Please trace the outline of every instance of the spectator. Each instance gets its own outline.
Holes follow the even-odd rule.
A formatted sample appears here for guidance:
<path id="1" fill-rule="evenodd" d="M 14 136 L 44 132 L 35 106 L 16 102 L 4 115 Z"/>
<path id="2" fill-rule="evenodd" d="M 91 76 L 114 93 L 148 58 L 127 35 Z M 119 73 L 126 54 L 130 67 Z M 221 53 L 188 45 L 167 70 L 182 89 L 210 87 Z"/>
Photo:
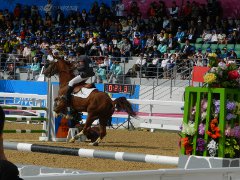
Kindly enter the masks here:
<path id="1" fill-rule="evenodd" d="M 48 0 L 48 3 L 44 6 L 45 16 L 50 16 L 51 19 L 52 16 L 52 11 L 53 7 L 51 1 L 52 0 Z"/>
<path id="2" fill-rule="evenodd" d="M 149 49 L 152 48 L 154 45 L 154 41 L 151 34 L 149 33 L 147 36 L 147 38 L 145 46 L 145 50 L 147 51 L 151 50 Z"/>
<path id="3" fill-rule="evenodd" d="M 216 30 L 212 30 L 212 33 L 210 42 L 211 44 L 215 44 L 218 43 L 218 36 L 216 32 Z"/>
<path id="4" fill-rule="evenodd" d="M 126 37 L 125 37 L 121 47 L 120 49 L 121 55 L 121 57 L 126 57 L 124 61 L 124 62 L 128 62 L 128 58 L 130 55 L 131 48 L 131 44 L 129 43 L 129 39 Z"/>
<path id="5" fill-rule="evenodd" d="M 167 64 L 168 64 L 170 60 L 169 61 L 168 55 L 169 54 L 165 53 L 162 61 L 161 62 L 161 66 L 163 73 L 163 79 L 166 79 L 168 75 L 167 68 Z"/>
<path id="6" fill-rule="evenodd" d="M 108 68 L 104 65 L 106 64 L 99 64 L 97 70 L 96 68 L 95 78 L 94 82 L 97 83 L 103 83 L 103 81 L 107 80 L 106 72 L 106 68 Z"/>
<path id="7" fill-rule="evenodd" d="M 142 53 L 141 52 L 140 57 L 139 56 L 135 63 L 132 67 L 129 73 L 126 74 L 128 74 L 132 77 L 137 77 L 137 72 L 140 71 L 142 70 L 140 69 L 146 69 L 146 59 L 144 58 L 144 54 Z M 142 76 L 141 73 L 140 76 Z"/>
<path id="8" fill-rule="evenodd" d="M 115 60 L 110 68 L 110 77 L 108 81 L 108 83 L 112 83 L 113 82 L 113 78 L 117 79 L 116 80 L 115 83 L 119 83 L 122 82 L 123 74 L 123 69 L 119 62 L 120 61 Z"/>
<path id="9" fill-rule="evenodd" d="M 124 15 L 125 6 L 124 5 L 122 2 L 122 0 L 119 0 L 119 2 L 116 6 L 115 11 L 116 11 L 116 15 L 118 18 L 122 18 Z"/>
<path id="10" fill-rule="evenodd" d="M 167 43 L 166 45 L 165 41 L 160 41 L 162 42 L 158 45 L 157 50 L 162 54 L 166 53 L 167 51 Z"/>
<path id="11" fill-rule="evenodd" d="M 37 80 L 36 79 L 36 75 L 38 75 L 39 74 L 41 69 L 40 68 L 40 64 L 38 58 L 39 57 L 35 57 L 33 58 L 33 62 L 30 66 L 30 69 L 28 69 L 27 75 L 28 73 L 27 80 L 30 80 L 30 76 L 31 73 L 32 75 L 32 79 L 31 80 Z"/>
<path id="12" fill-rule="evenodd" d="M 169 9 L 169 12 L 172 17 L 176 19 L 177 19 L 178 15 L 179 8 L 178 7 L 175 0 L 174 2 L 173 0 L 172 5 Z"/>
<path id="13" fill-rule="evenodd" d="M 202 67 L 204 66 L 203 60 L 203 56 L 199 55 L 197 57 L 196 64 L 194 65 Z"/>
<path id="14" fill-rule="evenodd" d="M 185 42 L 185 46 L 184 44 L 181 50 L 182 56 L 182 58 L 186 58 L 187 57 L 191 54 L 191 50 L 193 46 L 191 46 L 189 41 L 188 38 Z"/>
<path id="15" fill-rule="evenodd" d="M 185 35 L 184 30 L 183 32 L 181 26 L 178 27 L 178 32 L 176 34 L 175 38 L 178 42 L 182 42 L 183 38 Z"/>

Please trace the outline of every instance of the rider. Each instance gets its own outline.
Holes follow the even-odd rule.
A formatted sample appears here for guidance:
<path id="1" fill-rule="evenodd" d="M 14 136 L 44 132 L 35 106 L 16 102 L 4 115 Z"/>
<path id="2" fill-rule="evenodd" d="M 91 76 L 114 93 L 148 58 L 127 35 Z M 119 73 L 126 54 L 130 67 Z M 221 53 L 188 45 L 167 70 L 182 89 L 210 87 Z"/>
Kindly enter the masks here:
<path id="1" fill-rule="evenodd" d="M 70 80 L 68 84 L 68 88 L 66 93 L 65 96 L 64 95 L 67 104 L 70 104 L 71 100 L 71 94 L 74 88 L 74 85 L 81 82 L 85 82 L 91 77 L 95 75 L 94 71 L 93 70 L 92 63 L 91 59 L 87 56 L 85 55 L 80 55 L 76 61 L 74 72 L 75 77 L 71 80 Z"/>

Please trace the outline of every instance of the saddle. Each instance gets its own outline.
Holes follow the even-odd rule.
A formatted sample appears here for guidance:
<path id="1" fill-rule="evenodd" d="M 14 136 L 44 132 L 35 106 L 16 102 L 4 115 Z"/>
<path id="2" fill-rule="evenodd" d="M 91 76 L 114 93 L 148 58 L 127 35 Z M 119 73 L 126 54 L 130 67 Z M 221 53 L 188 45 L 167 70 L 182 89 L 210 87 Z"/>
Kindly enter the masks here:
<path id="1" fill-rule="evenodd" d="M 74 86 L 73 93 L 78 93 L 80 91 L 82 90 L 80 89 L 84 88 L 82 87 L 90 89 L 91 88 L 96 88 L 95 84 L 94 83 L 90 83 L 82 82 L 80 83 L 79 83 L 75 85 Z"/>

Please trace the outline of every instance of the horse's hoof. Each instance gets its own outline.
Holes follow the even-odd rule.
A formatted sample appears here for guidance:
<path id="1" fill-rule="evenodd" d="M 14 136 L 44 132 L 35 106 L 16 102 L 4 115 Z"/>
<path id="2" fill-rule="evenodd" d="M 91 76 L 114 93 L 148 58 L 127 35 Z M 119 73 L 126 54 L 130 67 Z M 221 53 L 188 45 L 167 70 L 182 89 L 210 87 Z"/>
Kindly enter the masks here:
<path id="1" fill-rule="evenodd" d="M 70 143 L 74 143 L 75 141 L 75 139 L 73 138 L 68 141 Z"/>
<path id="2" fill-rule="evenodd" d="M 94 143 L 89 143 L 89 145 L 94 146 L 98 146 L 100 144 L 97 142 L 92 142 Z"/>

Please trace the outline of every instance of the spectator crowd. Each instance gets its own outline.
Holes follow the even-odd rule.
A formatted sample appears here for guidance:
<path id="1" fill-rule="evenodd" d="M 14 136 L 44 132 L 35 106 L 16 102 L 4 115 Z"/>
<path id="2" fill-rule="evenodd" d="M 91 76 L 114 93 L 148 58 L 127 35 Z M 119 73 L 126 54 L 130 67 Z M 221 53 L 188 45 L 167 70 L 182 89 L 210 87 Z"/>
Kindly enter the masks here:
<path id="1" fill-rule="evenodd" d="M 80 11 L 70 11 L 66 14 L 59 8 L 54 10 L 51 0 L 49 0 L 44 8 L 45 14 L 41 15 L 39 12 L 38 7 L 34 5 L 30 7 L 23 4 L 17 4 L 12 13 L 8 9 L 0 10 L 0 57 L 2 70 L 9 70 L 9 62 L 16 62 L 13 66 L 24 66 L 28 65 L 30 73 L 36 74 L 45 63 L 53 60 L 51 55 L 56 48 L 60 55 L 69 61 L 73 61 L 77 60 L 79 55 L 84 54 L 91 56 L 96 65 L 96 82 L 101 82 L 108 79 L 111 83 L 115 77 L 119 82 L 124 72 L 121 62 L 128 63 L 130 56 L 136 56 L 139 58 L 127 74 L 133 77 L 137 76 L 138 71 L 142 70 L 140 76 L 144 74 L 147 76 L 156 77 L 156 73 L 163 72 L 162 78 L 168 78 L 167 70 L 172 68 L 178 63 L 184 70 L 189 64 L 196 65 L 207 65 L 207 57 L 209 53 L 216 53 L 219 59 L 223 59 L 227 63 L 228 59 L 237 59 L 237 54 L 234 49 L 240 41 L 240 23 L 239 19 L 227 18 L 223 18 L 221 4 L 216 0 L 209 1 L 205 4 L 200 4 L 196 1 L 188 1 L 182 6 L 173 1 L 171 7 L 166 7 L 164 1 L 156 1 L 150 4 L 147 13 L 147 17 L 143 17 L 142 13 L 138 6 L 138 1 L 132 1 L 129 9 L 127 9 L 121 0 L 109 7 L 103 3 L 99 4 L 96 0 L 88 12 L 84 9 Z"/>

